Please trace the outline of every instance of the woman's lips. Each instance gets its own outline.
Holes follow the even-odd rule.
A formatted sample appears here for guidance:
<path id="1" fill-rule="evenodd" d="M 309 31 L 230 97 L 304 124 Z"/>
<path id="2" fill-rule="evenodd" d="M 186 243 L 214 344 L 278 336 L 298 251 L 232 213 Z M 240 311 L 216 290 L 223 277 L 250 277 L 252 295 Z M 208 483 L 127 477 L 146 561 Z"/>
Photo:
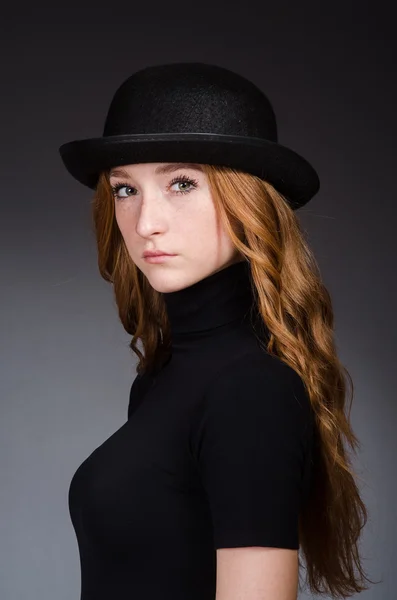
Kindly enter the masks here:
<path id="1" fill-rule="evenodd" d="M 164 254 L 155 256 L 150 256 L 144 257 L 144 259 L 145 261 L 151 263 L 160 263 L 172 258 L 176 256 L 177 255 L 171 255 Z"/>

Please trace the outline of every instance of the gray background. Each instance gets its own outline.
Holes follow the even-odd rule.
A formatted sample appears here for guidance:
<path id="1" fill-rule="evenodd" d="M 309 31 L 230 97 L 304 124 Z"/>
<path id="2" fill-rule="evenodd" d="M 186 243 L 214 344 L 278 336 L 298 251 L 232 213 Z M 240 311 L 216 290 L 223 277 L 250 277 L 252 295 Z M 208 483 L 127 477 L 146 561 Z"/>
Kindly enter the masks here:
<path id="1" fill-rule="evenodd" d="M 58 156 L 58 146 L 69 140 L 101 135 L 104 118 L 114 91 L 135 70 L 151 64 L 192 60 L 217 63 L 253 79 L 270 97 L 278 117 L 279 141 L 308 157 L 319 171 L 322 187 L 313 201 L 298 212 L 334 302 L 337 345 L 341 359 L 356 383 L 351 420 L 363 447 L 355 463 L 370 516 L 361 544 L 370 579 L 383 580 L 359 598 L 389 600 L 396 597 L 394 570 L 397 564 L 396 537 L 396 406 L 396 188 L 394 179 L 396 126 L 396 41 L 393 18 L 383 2 L 334 4 L 291 2 L 226 5 L 220 8 L 198 4 L 128 6 L 56 6 L 56 10 L 10 6 L 2 21 L 2 96 L 1 311 L 0 594 L 1 600 L 80 598 L 79 552 L 67 509 L 68 485 L 79 463 L 127 420 L 128 391 L 135 374 L 134 355 L 127 349 L 129 339 L 118 320 L 111 288 L 98 275 L 90 211 L 90 191 L 69 177 Z"/>

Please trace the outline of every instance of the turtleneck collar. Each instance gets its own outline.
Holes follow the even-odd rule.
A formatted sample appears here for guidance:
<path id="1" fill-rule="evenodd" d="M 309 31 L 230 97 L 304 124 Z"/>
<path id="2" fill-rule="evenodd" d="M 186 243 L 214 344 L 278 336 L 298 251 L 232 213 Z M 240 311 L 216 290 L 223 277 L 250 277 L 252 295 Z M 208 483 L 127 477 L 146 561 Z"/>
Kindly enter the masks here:
<path id="1" fill-rule="evenodd" d="M 244 260 L 239 262 L 231 264 L 188 287 L 174 292 L 164 293 L 163 297 L 165 302 L 173 340 L 173 344 L 178 343 L 178 339 L 184 339 L 192 334 L 209 331 L 236 320 L 241 319 L 248 313 L 254 302 L 250 282 L 250 264 Z"/>

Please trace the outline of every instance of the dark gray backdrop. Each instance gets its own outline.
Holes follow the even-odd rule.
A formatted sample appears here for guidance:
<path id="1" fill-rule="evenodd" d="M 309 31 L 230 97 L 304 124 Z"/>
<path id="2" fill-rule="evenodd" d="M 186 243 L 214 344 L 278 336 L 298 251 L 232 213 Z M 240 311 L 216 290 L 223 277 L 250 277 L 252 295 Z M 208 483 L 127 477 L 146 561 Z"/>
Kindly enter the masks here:
<path id="1" fill-rule="evenodd" d="M 68 486 L 73 473 L 88 454 L 124 423 L 127 413 L 129 387 L 135 375 L 135 362 L 127 347 L 129 339 L 119 323 L 110 287 L 99 278 L 90 217 L 90 191 L 73 180 L 64 169 L 57 151 L 60 144 L 73 139 L 101 135 L 104 117 L 114 91 L 131 72 L 151 64 L 192 60 L 218 63 L 251 78 L 271 98 L 278 120 L 280 141 L 306 156 L 317 167 L 323 187 L 313 201 L 298 212 L 333 298 L 339 354 L 356 383 L 351 422 L 363 445 L 355 465 L 362 479 L 362 492 L 371 516 L 361 546 L 370 578 L 383 581 L 359 597 L 368 600 L 395 599 L 396 533 L 396 352 L 396 204 L 395 173 L 396 39 L 391 13 L 382 2 L 333 4 L 291 2 L 215 6 L 200 4 L 105 6 L 49 8 L 8 6 L 1 25 L 2 68 L 1 335 L 1 475 L 0 596 L 2 600 L 79 598 L 80 579 L 78 550 L 67 507 Z"/>

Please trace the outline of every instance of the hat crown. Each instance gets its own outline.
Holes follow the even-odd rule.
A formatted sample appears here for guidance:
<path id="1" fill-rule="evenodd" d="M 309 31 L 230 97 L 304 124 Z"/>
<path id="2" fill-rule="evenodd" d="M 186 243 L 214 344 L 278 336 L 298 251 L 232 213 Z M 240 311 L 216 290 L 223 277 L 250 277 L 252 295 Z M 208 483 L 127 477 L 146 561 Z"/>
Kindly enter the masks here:
<path id="1" fill-rule="evenodd" d="M 103 133 L 104 137 L 129 134 L 196 133 L 206 133 L 263 138 L 277 143 L 277 128 L 275 114 L 269 99 L 256 85 L 242 76 L 223 67 L 196 62 L 149 66 L 136 72 L 125 80 L 115 92 L 107 113 Z"/>

